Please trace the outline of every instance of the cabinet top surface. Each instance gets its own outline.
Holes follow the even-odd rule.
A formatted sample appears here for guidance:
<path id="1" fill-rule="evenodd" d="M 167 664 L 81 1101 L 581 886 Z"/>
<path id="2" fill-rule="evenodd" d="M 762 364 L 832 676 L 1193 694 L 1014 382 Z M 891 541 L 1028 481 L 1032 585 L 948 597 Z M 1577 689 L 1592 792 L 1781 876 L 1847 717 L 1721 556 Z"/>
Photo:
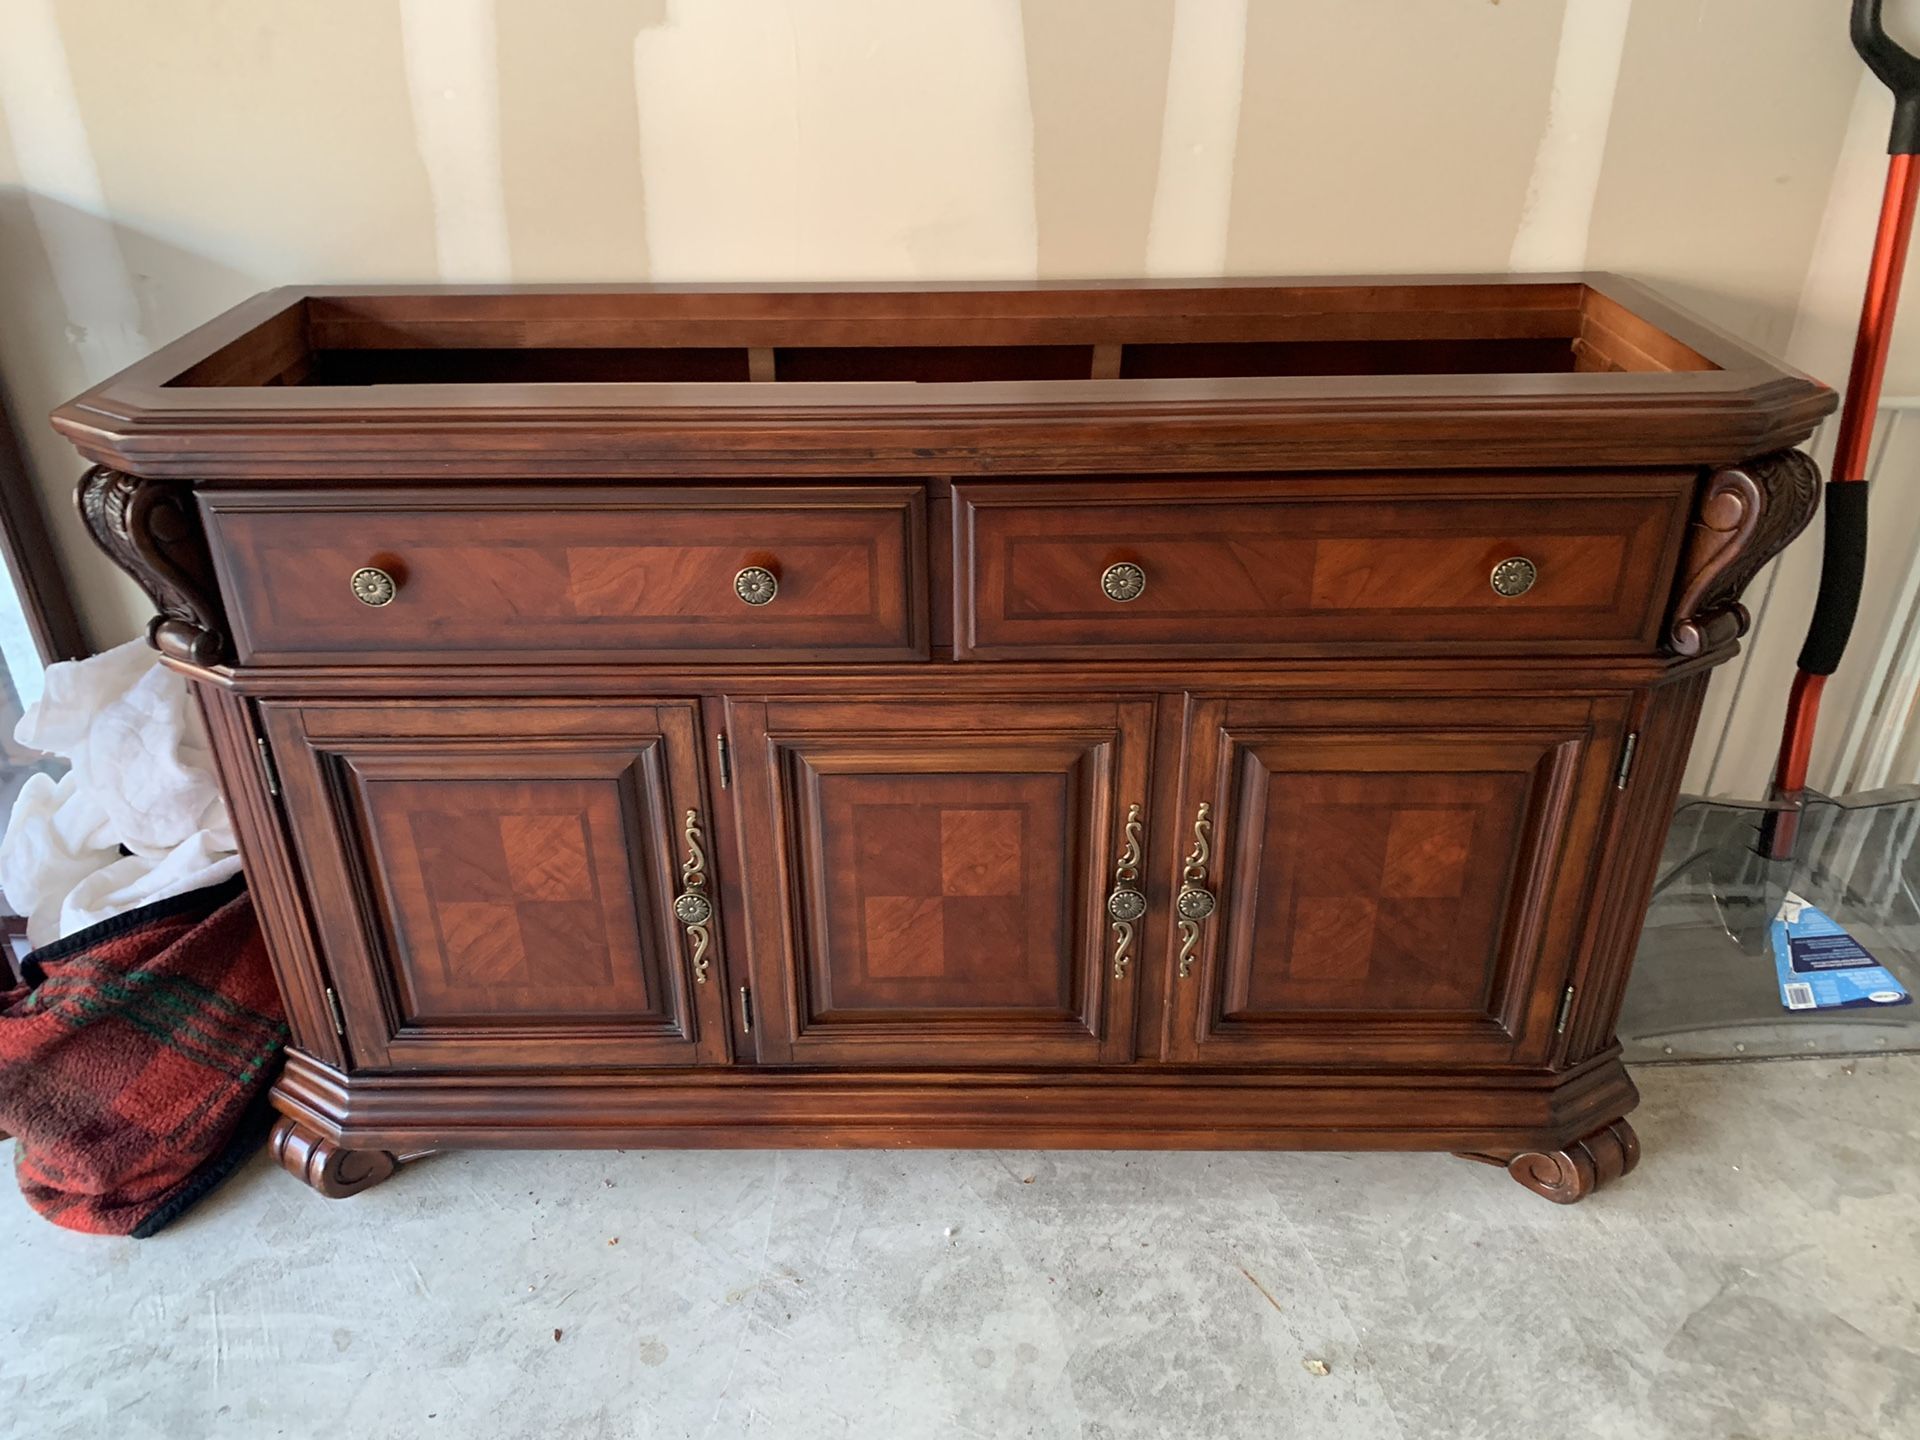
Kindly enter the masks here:
<path id="1" fill-rule="evenodd" d="M 59 408 L 53 420 L 89 459 L 138 473 L 204 479 L 579 477 L 1268 470 L 1394 466 L 1719 464 L 1799 442 L 1834 404 L 1832 392 L 1617 276 L 1583 276 L 754 287 L 588 286 L 289 288 L 257 296 Z"/>

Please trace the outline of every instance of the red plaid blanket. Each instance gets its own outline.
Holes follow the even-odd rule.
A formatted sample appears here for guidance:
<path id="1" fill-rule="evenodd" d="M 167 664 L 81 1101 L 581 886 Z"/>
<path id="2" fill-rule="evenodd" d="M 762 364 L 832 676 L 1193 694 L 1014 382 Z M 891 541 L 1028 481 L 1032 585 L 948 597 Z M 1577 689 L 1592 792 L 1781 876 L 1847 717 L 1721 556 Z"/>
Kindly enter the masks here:
<path id="1" fill-rule="evenodd" d="M 85 1232 L 143 1237 L 158 1231 L 226 1176 L 263 1137 L 270 1119 L 264 1101 L 288 1032 L 250 899 L 239 878 L 109 919 L 34 952 L 25 963 L 26 985 L 0 993 L 0 1133 L 16 1137 L 16 1173 L 28 1204 L 58 1225 Z"/>

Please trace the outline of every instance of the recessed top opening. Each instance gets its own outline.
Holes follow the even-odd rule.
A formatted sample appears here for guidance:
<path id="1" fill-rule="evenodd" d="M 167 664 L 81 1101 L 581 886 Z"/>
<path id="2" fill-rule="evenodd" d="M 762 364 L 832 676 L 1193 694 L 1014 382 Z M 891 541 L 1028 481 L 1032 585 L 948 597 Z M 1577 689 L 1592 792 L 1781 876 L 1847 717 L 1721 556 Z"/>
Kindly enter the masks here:
<path id="1" fill-rule="evenodd" d="M 305 298 L 169 379 L 171 386 L 206 387 L 576 384 L 799 385 L 830 383 L 912 384 L 1338 376 L 1513 375 L 1716 370 L 1699 352 L 1584 283 L 1484 283 L 1461 284 L 1036 290 L 750 292 L 605 291 L 322 295 Z"/>

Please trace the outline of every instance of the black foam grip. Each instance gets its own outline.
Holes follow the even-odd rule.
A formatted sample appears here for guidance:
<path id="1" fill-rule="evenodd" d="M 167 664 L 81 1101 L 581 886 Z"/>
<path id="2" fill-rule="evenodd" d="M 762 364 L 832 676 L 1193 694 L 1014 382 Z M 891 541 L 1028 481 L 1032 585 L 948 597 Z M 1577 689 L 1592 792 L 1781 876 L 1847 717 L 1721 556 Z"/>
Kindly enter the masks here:
<path id="1" fill-rule="evenodd" d="M 1853 0 L 1850 22 L 1851 37 L 1856 50 L 1892 93 L 1896 104 L 1888 151 L 1892 154 L 1920 154 L 1920 59 L 1903 49 L 1889 37 L 1882 22 L 1883 0 Z"/>
<path id="2" fill-rule="evenodd" d="M 1824 676 L 1833 674 L 1841 662 L 1855 621 L 1865 570 L 1868 529 L 1868 485 L 1862 482 L 1839 481 L 1826 484 L 1824 546 L 1820 586 L 1808 633 L 1798 659 L 1798 668 L 1805 673 Z"/>

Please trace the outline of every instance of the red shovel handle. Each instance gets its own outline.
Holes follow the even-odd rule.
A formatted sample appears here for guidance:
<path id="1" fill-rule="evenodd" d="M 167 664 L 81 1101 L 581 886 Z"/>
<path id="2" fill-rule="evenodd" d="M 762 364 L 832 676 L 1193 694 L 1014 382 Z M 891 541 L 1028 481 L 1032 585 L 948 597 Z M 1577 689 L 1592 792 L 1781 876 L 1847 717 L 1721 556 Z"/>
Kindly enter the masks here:
<path id="1" fill-rule="evenodd" d="M 1920 170 L 1913 158 L 1920 150 L 1920 60 L 1889 38 L 1882 22 L 1883 0 L 1854 0 L 1851 16 L 1851 40 L 1864 61 L 1894 95 L 1895 111 L 1888 150 L 1891 157 L 1825 501 L 1825 544 L 1819 592 L 1789 698 L 1773 783 L 1774 796 L 1797 801 L 1805 789 L 1820 699 L 1826 678 L 1838 668 L 1854 624 L 1864 576 L 1867 535 L 1867 457 L 1920 189 Z M 1778 859 L 1791 855 L 1796 827 L 1791 813 L 1776 816 L 1764 838 L 1766 851 Z"/>

